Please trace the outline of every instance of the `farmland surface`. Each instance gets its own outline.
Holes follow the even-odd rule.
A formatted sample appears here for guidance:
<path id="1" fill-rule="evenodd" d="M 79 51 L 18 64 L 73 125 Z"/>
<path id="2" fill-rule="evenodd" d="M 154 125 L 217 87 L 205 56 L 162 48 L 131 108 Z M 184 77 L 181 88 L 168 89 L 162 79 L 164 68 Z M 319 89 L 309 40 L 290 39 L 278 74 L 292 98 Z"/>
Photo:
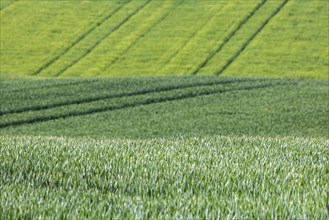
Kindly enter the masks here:
<path id="1" fill-rule="evenodd" d="M 0 0 L 1 29 L 0 46 L 0 219 L 329 219 L 329 0 L 168 0 L 54 1 Z"/>
<path id="2" fill-rule="evenodd" d="M 253 135 L 284 136 L 289 135 L 311 137 L 321 136 L 328 138 L 329 122 L 329 116 L 328 81 L 306 80 L 263 79 L 210 77 L 198 77 L 168 77 L 128 78 L 66 79 L 24 80 L 10 79 L 2 81 L 3 87 L 0 98 L 1 105 L 0 112 L 0 134 L 26 134 L 68 136 L 79 136 L 84 135 L 129 138 L 162 137 L 180 135 L 210 135 L 214 134 L 231 135 Z"/>
<path id="3" fill-rule="evenodd" d="M 1 75 L 64 76 L 136 76 L 175 75 L 226 75 L 274 77 L 295 77 L 328 79 L 328 32 L 328 12 L 329 2 L 325 0 L 308 1 L 296 0 L 201 1 L 193 0 L 172 0 L 166 1 L 148 0 L 134 1 L 115 1 L 1 1 Z"/>
<path id="4" fill-rule="evenodd" d="M 152 219 L 156 218 L 173 219 L 199 218 L 203 219 L 218 218 L 242 219 L 246 218 L 287 219 L 328 219 L 328 189 L 329 185 L 328 166 L 328 143 L 325 139 L 297 138 L 223 137 L 219 136 L 196 138 L 180 138 L 141 140 L 114 140 L 82 138 L 65 138 L 18 136 L 14 137 L 0 136 L 0 174 L 1 196 L 0 217 L 17 219 L 22 218 L 45 218 L 68 219 L 83 218 Z"/>

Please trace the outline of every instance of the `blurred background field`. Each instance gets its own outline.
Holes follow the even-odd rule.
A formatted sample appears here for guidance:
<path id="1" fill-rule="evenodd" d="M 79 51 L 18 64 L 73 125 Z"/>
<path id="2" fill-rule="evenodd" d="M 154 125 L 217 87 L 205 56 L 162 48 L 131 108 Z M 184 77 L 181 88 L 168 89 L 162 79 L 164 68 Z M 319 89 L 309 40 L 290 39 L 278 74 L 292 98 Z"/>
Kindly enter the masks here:
<path id="1" fill-rule="evenodd" d="M 76 1 L 1 1 L 1 75 L 66 76 L 121 76 L 190 75 L 217 75 L 221 74 L 229 76 L 294 77 L 328 79 L 328 19 L 328 1 L 272 0 L 231 1 L 227 0 L 215 1 L 179 0 L 161 1 L 130 1 L 85 1 L 77 3 Z"/>

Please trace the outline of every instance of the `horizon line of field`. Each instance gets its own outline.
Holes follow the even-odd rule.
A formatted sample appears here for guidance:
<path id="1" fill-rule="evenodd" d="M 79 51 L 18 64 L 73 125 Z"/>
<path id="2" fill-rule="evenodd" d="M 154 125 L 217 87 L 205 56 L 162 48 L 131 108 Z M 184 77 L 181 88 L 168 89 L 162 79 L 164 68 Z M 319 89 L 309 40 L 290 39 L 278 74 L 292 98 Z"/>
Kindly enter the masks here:
<path id="1" fill-rule="evenodd" d="M 112 29 L 102 37 L 95 42 L 92 47 L 87 50 L 80 55 L 78 59 L 76 59 L 54 75 L 58 77 L 68 69 L 77 63 L 86 56 L 94 50 L 100 43 L 132 18 L 136 14 L 153 0 L 148 0 L 142 5 L 138 7 L 130 14 Z M 231 39 L 249 20 L 268 0 L 262 0 L 252 11 L 249 15 L 244 18 L 239 24 L 221 43 L 214 52 L 209 55 L 190 75 L 196 75 L 202 68 L 206 66 L 209 62 L 216 54 L 220 53 L 221 50 Z M 81 36 L 56 56 L 32 74 L 33 75 L 38 75 L 41 71 L 50 66 L 68 52 L 88 35 L 92 33 L 96 28 L 100 26 L 109 19 L 116 13 L 123 8 L 124 5 L 131 1 L 128 1 L 121 5 L 117 8 L 95 25 L 90 28 Z M 269 16 L 261 26 L 257 28 L 256 32 L 244 43 L 238 52 L 232 56 L 222 68 L 214 73 L 214 75 L 218 75 L 222 73 L 240 54 L 267 24 L 282 8 L 288 1 L 284 0 L 282 4 L 277 8 L 274 13 Z M 158 22 L 147 31 L 148 32 L 162 20 L 166 17 L 167 16 L 163 16 L 163 19 L 161 17 Z M 119 55 L 111 64 L 121 58 Z M 127 52 L 132 45 L 131 45 L 124 51 Z M 139 38 L 133 42 L 133 44 L 137 42 Z M 181 1 L 178 5 L 183 3 L 185 1 Z M 168 13 L 170 13 L 170 9 Z"/>
<path id="2" fill-rule="evenodd" d="M 170 97 L 151 98 L 144 100 L 135 102 L 125 103 L 117 105 L 108 106 L 104 106 L 97 108 L 91 108 L 84 111 L 74 111 L 59 115 L 43 116 L 20 120 L 7 122 L 7 123 L 0 124 L 0 128 L 4 128 L 8 127 L 15 126 L 51 121 L 55 120 L 88 115 L 103 112 L 118 110 L 122 109 L 142 106 L 161 103 L 165 102 L 169 102 L 198 97 L 203 96 L 232 92 L 237 91 L 246 91 L 255 89 L 259 89 L 277 86 L 284 85 L 283 83 L 275 83 L 277 84 L 270 83 L 266 83 L 259 85 L 259 84 L 251 86 L 244 86 L 236 88 L 224 89 L 217 89 L 212 91 L 210 90 L 206 90 L 199 92 L 191 92 L 177 96 L 176 94 Z"/>
<path id="3" fill-rule="evenodd" d="M 92 79 L 88 79 L 78 80 L 73 82 L 55 83 L 51 82 L 51 84 L 45 84 L 47 85 L 29 87 L 23 88 L 11 89 L 5 90 L 7 89 L 1 89 L 1 92 L 4 93 L 8 93 L 23 92 L 31 90 L 36 90 L 48 88 L 59 87 L 66 86 L 77 85 L 82 84 L 89 83 L 97 81 L 97 79 L 95 78 L 90 78 Z M 59 79 L 50 79 L 53 80 L 61 80 Z"/>
<path id="4" fill-rule="evenodd" d="M 0 111 L 0 116 L 11 114 L 22 113 L 30 111 L 36 111 L 49 109 L 64 106 L 74 105 L 87 103 L 104 100 L 134 96 L 141 95 L 158 93 L 168 91 L 178 90 L 205 86 L 209 86 L 222 85 L 234 83 L 249 82 L 254 82 L 265 81 L 261 79 L 233 79 L 231 80 L 223 81 L 199 82 L 179 85 L 172 85 L 160 87 L 151 88 L 143 89 L 139 91 L 128 92 L 124 93 L 111 94 L 100 96 L 94 96 L 80 99 L 72 100 L 50 104 L 45 105 L 31 106 L 26 107 L 22 108 Z M 95 81 L 90 82 L 97 82 L 97 80 L 93 80 Z M 81 83 L 85 83 L 82 80 Z M 71 85 L 73 84 L 68 84 Z"/>

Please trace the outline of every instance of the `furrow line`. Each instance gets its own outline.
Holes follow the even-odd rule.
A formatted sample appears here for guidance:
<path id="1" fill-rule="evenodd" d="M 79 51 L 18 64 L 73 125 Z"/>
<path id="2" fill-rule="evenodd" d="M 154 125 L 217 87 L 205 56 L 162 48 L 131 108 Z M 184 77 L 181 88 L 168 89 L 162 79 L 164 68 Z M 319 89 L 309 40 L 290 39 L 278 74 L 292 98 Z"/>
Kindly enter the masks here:
<path id="1" fill-rule="evenodd" d="M 199 32 L 201 32 L 208 22 L 211 21 L 212 18 L 216 16 L 216 13 L 214 13 L 209 19 L 204 22 L 198 30 L 193 33 L 191 37 L 178 48 L 176 49 L 172 55 L 168 58 L 166 62 L 159 67 L 155 72 L 157 72 L 171 62 L 179 52 L 183 50 L 192 40 Z M 221 12 L 224 7 L 222 7 L 217 13 Z"/>
<path id="2" fill-rule="evenodd" d="M 103 100 L 106 100 L 116 98 L 131 97 L 129 96 L 143 95 L 168 91 L 198 87 L 207 86 L 222 85 L 226 84 L 246 82 L 254 81 L 256 80 L 249 79 L 246 79 L 242 80 L 234 80 L 214 82 L 200 83 L 191 84 L 174 86 L 170 86 L 157 88 L 145 89 L 140 91 L 117 94 L 113 94 L 104 96 L 96 97 L 92 97 L 76 100 L 75 100 L 68 102 L 57 103 L 46 105 L 26 107 L 27 108 L 15 109 L 6 111 L 2 111 L 0 112 L 0 116 L 6 115 L 8 114 L 21 113 L 31 111 L 37 111 L 49 109 L 57 107 L 65 106 L 82 104 L 92 102 Z"/>
<path id="3" fill-rule="evenodd" d="M 192 75 L 196 75 L 203 67 L 207 65 L 210 60 L 218 53 L 220 52 L 225 45 L 229 42 L 231 38 L 235 36 L 235 35 L 241 27 L 247 23 L 252 16 L 265 4 L 267 0 L 263 0 L 258 4 L 257 4 L 255 8 L 253 10 L 238 26 L 233 32 L 226 37 L 221 45 L 212 53 L 206 58 L 204 62 L 199 65 L 196 70 L 192 72 Z"/>
<path id="4" fill-rule="evenodd" d="M 148 4 L 153 0 L 147 0 L 143 5 L 139 6 L 136 10 L 123 20 L 109 32 L 100 39 L 97 41 L 96 41 L 94 45 L 86 51 L 77 59 L 60 71 L 56 74 L 54 75 L 58 77 L 68 69 L 75 65 L 77 63 L 82 59 L 92 52 L 102 41 L 108 37 L 114 32 L 118 29 L 124 24 L 132 17 L 145 7 Z"/>
<path id="5" fill-rule="evenodd" d="M 50 121 L 74 117 L 81 116 L 89 115 L 102 112 L 113 111 L 123 109 L 136 107 L 167 102 L 177 101 L 180 100 L 193 98 L 197 97 L 210 95 L 238 91 L 246 91 L 256 89 L 261 89 L 274 86 L 273 84 L 262 84 L 264 85 L 249 86 L 230 89 L 226 90 L 222 89 L 213 91 L 204 91 L 192 93 L 192 92 L 172 97 L 164 97 L 149 99 L 137 102 L 121 104 L 121 105 L 110 106 L 106 106 L 98 108 L 92 109 L 86 110 L 88 111 L 80 112 L 76 111 L 61 115 L 54 116 L 50 116 L 36 117 L 31 119 L 15 121 L 2 124 L 0 124 L 0 128 L 7 128 L 5 127 L 24 125 Z"/>
<path id="6" fill-rule="evenodd" d="M 282 4 L 277 8 L 271 16 L 267 19 L 265 21 L 256 31 L 246 42 L 234 56 L 218 71 L 213 75 L 219 75 L 223 73 L 239 56 L 246 48 L 256 37 L 264 28 L 282 9 L 286 4 L 288 1 L 289 0 L 284 0 Z"/>
<path id="7" fill-rule="evenodd" d="M 173 11 L 182 4 L 186 0 L 183 0 L 171 9 L 164 15 L 160 18 L 159 17 L 158 21 L 145 32 L 136 38 L 136 40 L 129 45 L 124 51 L 122 54 L 124 54 L 128 52 L 137 42 L 143 38 L 155 27 L 162 21 L 168 17 L 171 13 Z M 108 69 L 111 65 L 115 64 L 122 56 L 123 55 L 116 57 L 106 68 Z"/>
<path id="8" fill-rule="evenodd" d="M 52 59 L 46 63 L 32 74 L 33 75 L 37 75 L 42 71 L 54 63 L 58 60 L 65 54 L 68 52 L 81 41 L 84 39 L 92 32 L 98 27 L 100 26 L 109 19 L 117 12 L 123 8 L 125 4 L 129 3 L 131 0 L 128 1 L 122 4 L 116 9 L 105 17 L 99 22 L 98 22 L 78 38 L 68 47 L 59 54 Z"/>

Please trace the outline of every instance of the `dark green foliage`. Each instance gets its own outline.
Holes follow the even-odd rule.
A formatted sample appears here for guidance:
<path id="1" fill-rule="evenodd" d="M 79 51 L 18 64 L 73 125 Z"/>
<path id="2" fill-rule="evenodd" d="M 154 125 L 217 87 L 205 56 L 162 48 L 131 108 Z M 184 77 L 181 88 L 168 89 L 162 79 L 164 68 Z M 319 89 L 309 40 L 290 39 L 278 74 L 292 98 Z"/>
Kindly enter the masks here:
<path id="1" fill-rule="evenodd" d="M 180 135 L 188 136 L 201 135 L 232 135 L 299 136 L 316 136 L 328 137 L 329 121 L 328 81 L 260 79 L 224 78 L 212 77 L 163 77 L 159 78 L 129 78 L 107 79 L 100 78 L 86 79 L 36 80 L 3 80 L 3 88 L 1 93 L 0 134 L 26 134 L 68 136 L 76 136 L 87 135 L 97 137 L 141 138 L 150 137 L 164 137 Z"/>

